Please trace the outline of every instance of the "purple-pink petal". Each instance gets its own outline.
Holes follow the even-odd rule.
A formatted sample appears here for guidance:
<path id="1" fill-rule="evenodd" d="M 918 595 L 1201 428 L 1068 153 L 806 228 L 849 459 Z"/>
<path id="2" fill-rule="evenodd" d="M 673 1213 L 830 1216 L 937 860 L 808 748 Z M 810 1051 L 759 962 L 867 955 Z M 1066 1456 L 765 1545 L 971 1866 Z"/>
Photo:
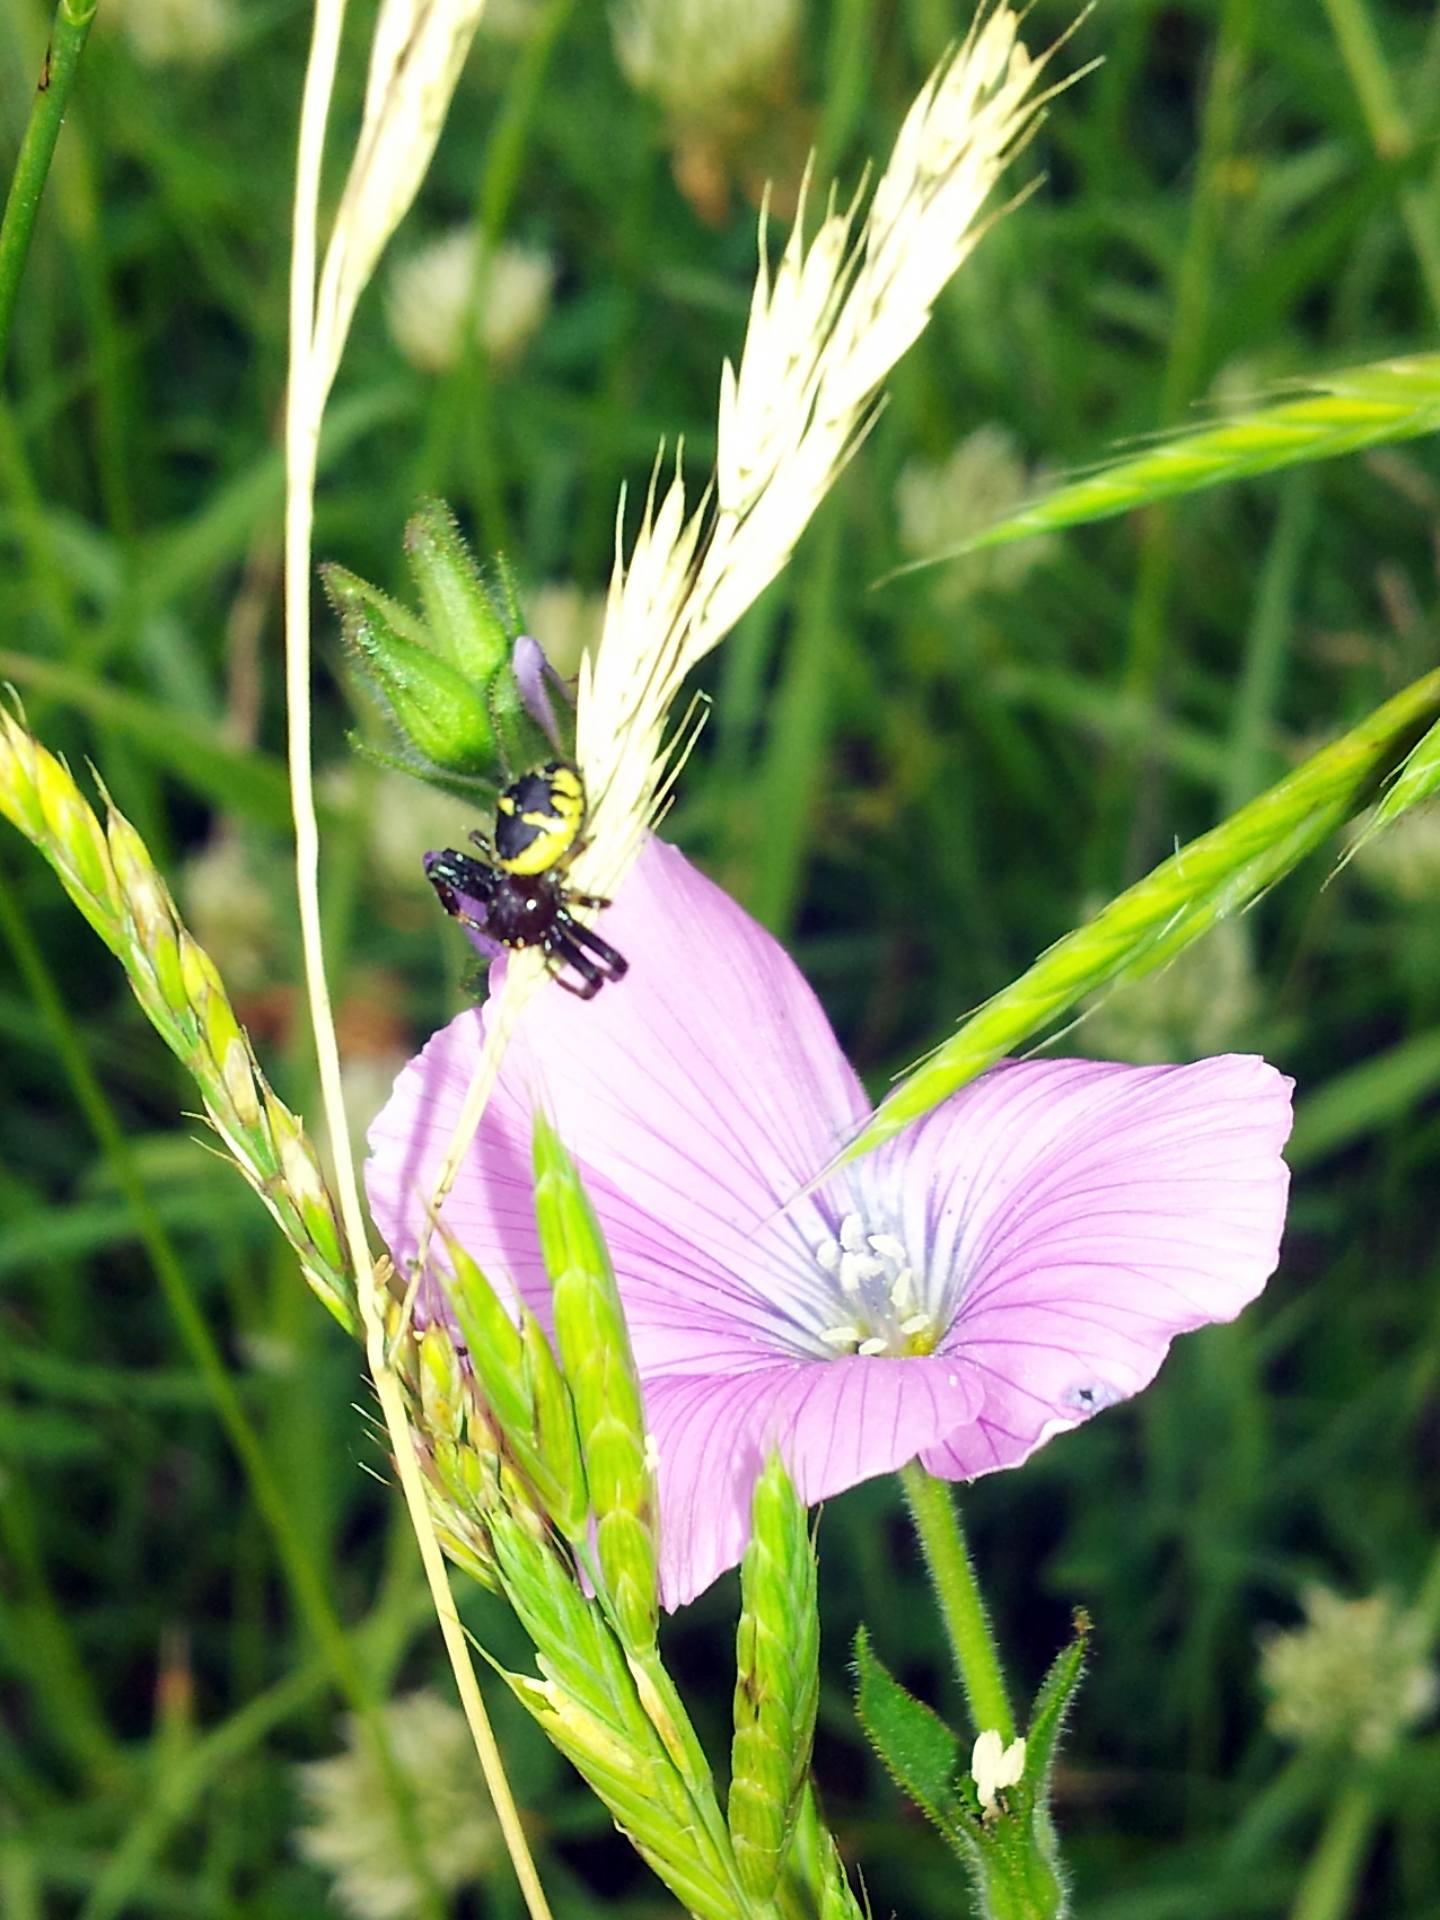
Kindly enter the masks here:
<path id="1" fill-rule="evenodd" d="M 930 1470 L 958 1479 L 1019 1462 L 1047 1438 L 1149 1384 L 1176 1334 L 1235 1316 L 1258 1295 L 1277 1263 L 1289 1174 L 1280 1155 L 1291 1126 L 1290 1081 L 1258 1057 L 1225 1056 L 1185 1066 L 1139 1068 L 1084 1061 L 1037 1061 L 998 1068 L 928 1118 L 915 1145 L 917 1178 L 924 1159 L 950 1164 L 963 1197 L 954 1260 L 967 1279 L 941 1350 L 973 1368 L 984 1394 L 979 1417 L 923 1456 Z"/>
<path id="2" fill-rule="evenodd" d="M 886 1471 L 897 1469 L 976 1414 L 979 1390 L 967 1370 L 928 1358 L 877 1360 L 850 1355 L 824 1361 L 776 1360 L 750 1370 L 727 1369 L 703 1374 L 656 1373 L 645 1380 L 646 1419 L 656 1445 L 661 1495 L 662 1578 L 666 1605 L 673 1607 L 690 1600 L 740 1559 L 749 1537 L 753 1486 L 771 1450 L 778 1449 L 804 1503 L 812 1504 Z"/>
<path id="3" fill-rule="evenodd" d="M 540 1102 L 583 1171 L 625 1285 L 633 1335 L 646 1365 L 712 1364 L 739 1343 L 784 1342 L 789 1319 L 813 1272 L 812 1247 L 835 1228 L 829 1211 L 812 1198 L 781 1217 L 780 1211 L 870 1109 L 811 989 L 778 944 L 674 849 L 652 839 L 599 928 L 630 963 L 629 974 L 588 1002 L 551 989 L 521 1017 L 478 1137 L 442 1218 L 477 1260 L 509 1274 L 538 1305 L 546 1294 L 533 1227 L 529 1165 L 532 1110 Z M 367 1179 L 372 1212 L 402 1268 L 421 1238 L 429 1198 L 483 1043 L 484 1009 L 459 1016 L 407 1067 L 373 1129 Z"/>
<path id="4" fill-rule="evenodd" d="M 550 694 L 552 686 L 573 705 L 573 699 L 565 683 L 550 664 L 539 643 L 529 636 L 522 634 L 516 638 L 512 651 L 511 669 L 527 712 L 545 734 L 557 753 L 563 752 L 562 736 Z"/>

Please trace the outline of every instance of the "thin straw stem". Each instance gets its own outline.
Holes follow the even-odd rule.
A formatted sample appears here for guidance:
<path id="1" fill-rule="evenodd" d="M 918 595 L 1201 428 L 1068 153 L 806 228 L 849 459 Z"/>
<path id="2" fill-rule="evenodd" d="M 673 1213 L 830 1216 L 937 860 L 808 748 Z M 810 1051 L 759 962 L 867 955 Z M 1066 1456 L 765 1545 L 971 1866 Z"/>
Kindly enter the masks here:
<path id="1" fill-rule="evenodd" d="M 343 346 L 343 337 L 316 338 L 315 313 L 318 202 L 325 129 L 335 75 L 345 0 L 317 0 L 301 114 L 293 236 L 290 317 L 290 378 L 286 415 L 287 498 L 285 555 L 287 742 L 296 838 L 296 880 L 308 1001 L 326 1120 L 333 1149 L 341 1218 L 354 1267 L 369 1366 L 457 1690 L 531 1920 L 552 1920 L 479 1688 L 430 1515 L 424 1481 L 414 1447 L 399 1381 L 389 1363 L 376 1269 L 370 1255 L 343 1101 L 338 1043 L 325 973 L 318 876 L 319 848 L 311 754 L 311 653 L 309 621 L 314 489 L 320 428 L 331 379 Z"/>
<path id="2" fill-rule="evenodd" d="M 136 1166 L 131 1147 L 5 875 L 0 870 L 0 926 L 36 1006 L 45 1021 L 72 1092 L 124 1196 L 183 1343 L 199 1373 L 214 1412 L 242 1468 L 296 1604 L 335 1681 L 359 1719 L 385 1781 L 410 1869 L 423 1893 L 425 1914 L 438 1920 L 444 1909 L 425 1854 L 410 1779 L 397 1762 L 373 1686 L 362 1669 L 308 1545 L 294 1521 L 274 1465 L 231 1377 L 173 1243 Z"/>

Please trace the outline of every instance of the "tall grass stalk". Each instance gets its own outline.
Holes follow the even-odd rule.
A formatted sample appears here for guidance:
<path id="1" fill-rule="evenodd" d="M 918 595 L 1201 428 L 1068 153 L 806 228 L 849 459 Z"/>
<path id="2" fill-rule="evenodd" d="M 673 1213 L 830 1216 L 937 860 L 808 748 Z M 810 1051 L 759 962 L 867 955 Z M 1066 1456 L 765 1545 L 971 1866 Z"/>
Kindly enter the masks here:
<path id="1" fill-rule="evenodd" d="M 300 123 L 291 264 L 290 369 L 285 428 L 287 482 L 285 532 L 286 676 L 289 762 L 296 837 L 296 878 L 307 993 L 325 1113 L 334 1151 L 340 1208 L 355 1277 L 368 1361 L 456 1685 L 512 1861 L 533 1920 L 550 1918 L 455 1608 L 400 1385 L 390 1363 L 380 1278 L 369 1248 L 344 1106 L 337 1036 L 326 977 L 319 891 L 319 841 L 312 768 L 310 610 L 314 492 L 321 421 L 358 299 L 388 238 L 410 204 L 434 147 L 482 1 L 453 6 L 386 0 L 376 24 L 364 122 L 316 289 L 321 164 L 344 15 L 344 0 L 317 0 Z"/>

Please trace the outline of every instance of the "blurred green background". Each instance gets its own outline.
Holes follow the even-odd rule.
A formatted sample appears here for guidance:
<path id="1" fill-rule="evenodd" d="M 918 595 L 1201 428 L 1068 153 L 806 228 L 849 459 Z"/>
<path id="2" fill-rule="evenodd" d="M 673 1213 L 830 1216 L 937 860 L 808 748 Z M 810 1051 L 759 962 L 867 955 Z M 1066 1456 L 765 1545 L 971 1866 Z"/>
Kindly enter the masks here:
<path id="1" fill-rule="evenodd" d="M 1109 0 L 1058 57 L 1062 73 L 1102 54 L 1008 177 L 1046 184 L 986 239 L 895 378 L 888 408 L 784 576 L 709 665 L 714 710 L 671 820 L 671 835 L 791 944 L 874 1090 L 1095 905 L 1436 661 L 1440 468 L 1426 443 L 1236 487 L 872 588 L 877 578 L 1118 444 L 1304 375 L 1428 346 L 1440 315 L 1440 22 L 1420 0 Z M 981 1575 L 1021 1690 L 1032 1686 L 1082 1603 L 1098 1631 L 1056 1798 L 1085 1920 L 1440 1915 L 1440 1738 L 1424 1716 L 1423 1645 L 1394 1624 L 1422 1591 L 1439 1614 L 1440 1466 L 1440 818 L 1432 805 L 1336 876 L 1334 847 L 1155 983 L 1112 996 L 1063 1045 L 1138 1060 L 1260 1048 L 1300 1082 L 1294 1208 L 1281 1272 L 1243 1323 L 1182 1342 L 1152 1392 L 965 1495 Z M 197 1141 L 193 1094 L 39 860 L 6 830 L 0 870 L 0 1914 L 289 1917 L 325 1911 L 332 1880 L 296 1843 L 306 1798 L 294 1768 L 343 1744 L 341 1669 L 375 1698 L 448 1683 L 354 1351 L 306 1293 L 256 1201 Z M 292 0 L 102 0 L 31 255 L 0 413 L 0 668 L 49 746 L 96 765 L 170 877 L 285 1098 L 315 1114 L 287 865 L 278 586 L 289 188 L 309 16 Z M 315 552 L 406 594 L 399 535 L 419 496 L 447 497 L 481 550 L 513 557 L 539 638 L 574 660 L 608 575 L 619 486 L 640 491 L 662 439 L 707 465 L 721 358 L 739 351 L 755 257 L 755 190 L 769 171 L 782 231 L 807 145 L 846 185 L 887 148 L 925 71 L 969 17 L 943 0 L 834 0 L 793 9 L 741 3 L 745 25 L 645 69 L 633 32 L 623 62 L 602 5 L 492 0 L 429 179 L 362 309 L 330 417 Z M 376 1111 L 404 1054 L 466 999 L 467 958 L 420 876 L 419 853 L 464 829 L 463 811 L 357 764 L 345 736 L 384 732 L 349 686 L 332 619 L 317 593 L 317 713 L 327 925 L 350 1094 L 361 1119 Z M 875 1484 L 832 1504 L 820 1533 L 828 1672 L 817 1764 L 829 1811 L 882 1916 L 959 1912 L 951 1861 L 869 1760 L 850 1714 L 843 1655 L 862 1616 L 901 1676 L 947 1709 L 958 1703 L 893 1488 Z M 541 1739 L 495 1702 L 558 1915 L 674 1911 Z M 1394 1602 L 1335 1631 L 1340 1651 L 1302 1676 L 1317 1737 L 1295 1745 L 1267 1722 L 1259 1649 L 1313 1583 Z M 670 1626 L 669 1648 L 717 1757 L 724 1755 L 735 1598 L 733 1577 Z M 315 1581 L 303 1605 L 218 1416 L 205 1329 L 279 1481 Z M 47 25 L 34 0 L 0 12 L 0 158 L 18 143 Z M 504 1861 L 453 1900 L 391 1911 L 518 1914 Z M 364 8 L 351 23 L 336 125 L 353 131 L 364 82 Z M 466 1617 L 501 1658 L 525 1657 L 497 1602 L 468 1595 Z M 707 61 L 750 36 L 745 87 L 716 96 Z M 1034 47 L 1065 28 L 1067 8 L 1037 0 L 1025 32 Z M 462 296 L 474 240 L 490 246 L 478 316 Z M 1340 1905 L 1315 1905 L 1324 1859 L 1340 1859 Z M 1367 1757 L 1358 1710 L 1395 1698 Z M 328 1605 L 350 1648 L 316 1630 Z"/>

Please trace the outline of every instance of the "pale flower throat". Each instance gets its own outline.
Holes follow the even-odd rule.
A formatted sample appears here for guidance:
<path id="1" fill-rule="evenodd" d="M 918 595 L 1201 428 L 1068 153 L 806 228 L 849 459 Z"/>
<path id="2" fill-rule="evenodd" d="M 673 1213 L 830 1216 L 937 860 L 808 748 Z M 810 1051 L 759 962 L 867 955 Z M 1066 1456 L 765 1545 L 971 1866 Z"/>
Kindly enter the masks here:
<path id="1" fill-rule="evenodd" d="M 933 1316 L 917 1296 L 916 1274 L 903 1241 L 889 1232 L 868 1233 L 860 1214 L 851 1212 L 841 1220 L 838 1239 L 829 1237 L 814 1248 L 814 1257 L 835 1303 L 835 1322 L 820 1333 L 820 1338 L 834 1353 L 866 1356 L 909 1357 L 931 1353 L 941 1333 Z"/>

